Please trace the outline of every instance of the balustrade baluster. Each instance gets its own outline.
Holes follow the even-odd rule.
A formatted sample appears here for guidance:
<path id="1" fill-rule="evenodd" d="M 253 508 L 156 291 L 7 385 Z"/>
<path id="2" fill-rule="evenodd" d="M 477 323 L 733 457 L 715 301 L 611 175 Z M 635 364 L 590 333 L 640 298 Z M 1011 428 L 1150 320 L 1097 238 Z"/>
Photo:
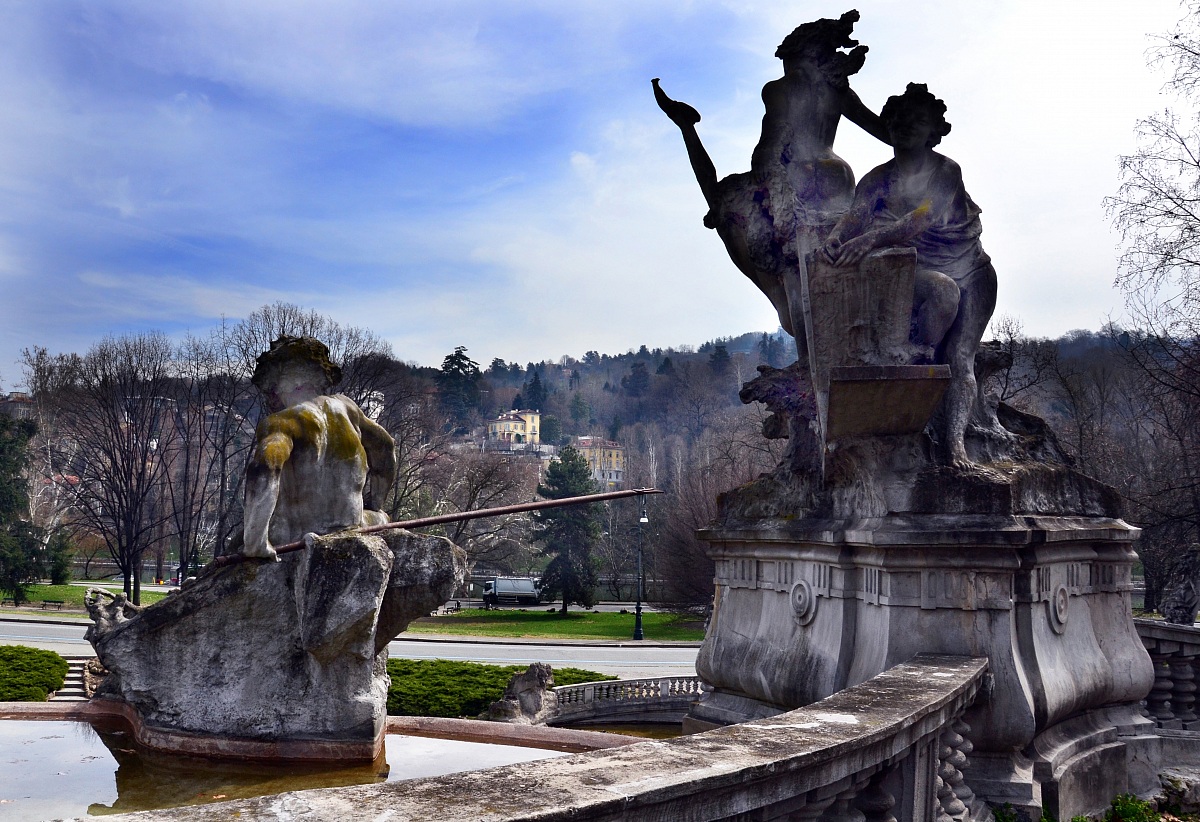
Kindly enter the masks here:
<path id="1" fill-rule="evenodd" d="M 951 729 L 946 729 L 939 738 L 939 760 L 938 775 L 943 783 L 938 792 L 939 801 L 949 818 L 955 820 L 963 820 L 967 813 L 967 807 L 957 794 L 957 789 L 964 781 L 963 775 L 956 765 L 959 760 L 965 763 L 965 758 L 956 748 L 963 738 Z"/>
<path id="2" fill-rule="evenodd" d="M 865 822 L 866 818 L 861 810 L 855 807 L 854 801 L 863 786 L 863 782 L 856 782 L 854 785 L 838 794 L 831 805 L 819 819 L 823 822 Z"/>
<path id="3" fill-rule="evenodd" d="M 969 811 L 966 818 L 971 819 L 976 811 L 981 809 L 982 805 L 975 795 L 968 782 L 968 772 L 970 768 L 969 757 L 973 750 L 973 745 L 969 738 L 970 726 L 960 718 L 952 726 L 952 730 L 959 741 L 955 746 L 956 753 L 951 760 L 962 776 L 962 780 L 958 785 L 953 787 L 954 793 Z"/>
<path id="4" fill-rule="evenodd" d="M 1173 683 L 1167 657 L 1159 654 L 1152 654 L 1152 660 L 1155 678 L 1150 692 L 1147 697 L 1148 710 L 1159 727 L 1178 727 L 1174 716 L 1170 702 L 1173 688 Z"/>
<path id="5" fill-rule="evenodd" d="M 934 784 L 937 800 L 935 807 L 935 818 L 936 822 L 954 822 L 953 818 L 946 810 L 943 803 L 953 796 L 953 792 L 940 775 L 935 775 L 934 780 Z"/>
<path id="6" fill-rule="evenodd" d="M 881 785 L 893 769 L 889 767 L 881 770 L 873 777 L 857 798 L 855 803 L 859 810 L 864 813 L 865 822 L 898 822 L 890 810 L 896 805 L 895 798 Z"/>
<path id="7" fill-rule="evenodd" d="M 1171 705 L 1174 716 L 1187 728 L 1187 724 L 1197 719 L 1194 709 L 1197 687 L 1194 681 L 1195 675 L 1192 665 L 1192 659 L 1184 656 L 1176 656 L 1167 661 L 1172 680 Z M 1185 649 L 1180 654 L 1187 654 L 1189 650 Z"/>
<path id="8" fill-rule="evenodd" d="M 834 797 L 830 797 L 822 799 L 814 799 L 811 794 L 804 807 L 788 814 L 787 818 L 787 822 L 814 822 L 821 819 L 824 812 L 834 801 Z"/>

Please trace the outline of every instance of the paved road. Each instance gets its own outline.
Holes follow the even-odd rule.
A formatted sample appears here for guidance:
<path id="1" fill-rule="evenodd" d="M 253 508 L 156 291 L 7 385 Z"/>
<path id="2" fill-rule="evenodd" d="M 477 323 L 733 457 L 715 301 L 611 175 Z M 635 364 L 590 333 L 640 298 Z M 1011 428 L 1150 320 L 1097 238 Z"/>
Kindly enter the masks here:
<path id="1" fill-rule="evenodd" d="M 624 678 L 689 675 L 695 674 L 696 646 L 656 645 L 641 646 L 632 642 L 616 644 L 569 643 L 553 644 L 520 641 L 498 642 L 400 639 L 389 644 L 389 654 L 397 658 L 466 660 L 498 664 L 526 664 L 537 661 L 546 662 L 555 667 L 581 667 Z M 86 623 L 63 625 L 51 622 L 16 621 L 0 620 L 0 644 L 19 644 L 43 648 L 67 655 L 91 654 L 91 645 L 83 639 Z"/>

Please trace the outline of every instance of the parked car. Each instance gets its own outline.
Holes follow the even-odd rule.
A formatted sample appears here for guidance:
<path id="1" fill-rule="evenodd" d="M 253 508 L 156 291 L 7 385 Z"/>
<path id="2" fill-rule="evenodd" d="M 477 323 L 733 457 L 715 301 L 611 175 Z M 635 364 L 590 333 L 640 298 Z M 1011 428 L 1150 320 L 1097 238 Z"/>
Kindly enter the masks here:
<path id="1" fill-rule="evenodd" d="M 503 605 L 537 605 L 539 601 L 538 581 L 530 578 L 496 577 L 483 582 L 483 595 L 484 607 L 489 609 Z"/>

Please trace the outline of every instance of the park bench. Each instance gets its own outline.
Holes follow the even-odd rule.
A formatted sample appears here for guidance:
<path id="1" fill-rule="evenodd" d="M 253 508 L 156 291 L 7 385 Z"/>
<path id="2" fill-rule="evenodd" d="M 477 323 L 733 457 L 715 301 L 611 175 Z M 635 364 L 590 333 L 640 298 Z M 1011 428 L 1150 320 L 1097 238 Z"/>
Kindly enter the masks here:
<path id="1" fill-rule="evenodd" d="M 65 601 L 57 600 L 43 600 L 40 607 L 44 610 L 52 608 L 61 610 L 65 603 Z"/>
<path id="2" fill-rule="evenodd" d="M 16 607 L 16 603 L 14 599 L 10 598 L 5 598 L 0 601 L 0 607 L 9 606 Z"/>

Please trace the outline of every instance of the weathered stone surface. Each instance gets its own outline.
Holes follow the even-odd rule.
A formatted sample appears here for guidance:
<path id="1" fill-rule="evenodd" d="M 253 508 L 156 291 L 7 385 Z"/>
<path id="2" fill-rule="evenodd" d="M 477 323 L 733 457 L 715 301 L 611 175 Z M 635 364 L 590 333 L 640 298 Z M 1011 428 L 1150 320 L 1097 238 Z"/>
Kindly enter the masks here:
<path id="1" fill-rule="evenodd" d="M 109 674 L 98 695 L 128 703 L 163 746 L 169 746 L 172 733 L 258 741 L 363 742 L 368 750 L 380 737 L 386 712 L 386 644 L 414 618 L 426 613 L 450 596 L 465 574 L 463 552 L 444 539 L 391 530 L 380 535 L 339 534 L 309 540 L 308 550 L 287 555 L 281 562 L 243 562 L 204 570 L 197 579 L 160 602 L 131 614 L 123 606 L 94 602 L 89 608 L 96 623 L 87 634 Z"/>
<path id="2" fill-rule="evenodd" d="M 1082 793 L 1087 767 L 1118 755 L 1098 751 L 1111 740 L 1069 734 L 1076 746 L 1044 777 L 1030 765 L 1024 772 L 1011 757 L 1060 724 L 1099 707 L 1137 704 L 1154 681 L 1150 661 L 1129 618 L 1131 543 L 1138 532 L 1118 519 L 980 515 L 889 516 L 857 519 L 801 519 L 786 525 L 702 531 L 717 565 L 714 615 L 697 660 L 697 671 L 710 688 L 690 714 L 693 719 L 720 725 L 809 703 L 861 681 L 921 651 L 988 655 L 995 687 L 967 715 L 976 752 L 973 773 L 984 781 L 974 789 L 991 799 L 1040 801 L 1042 780 L 1064 793 L 1063 807 L 1088 809 L 1096 794 Z M 1070 758 L 1093 748 L 1098 759 Z"/>
<path id="3" fill-rule="evenodd" d="M 694 736 L 643 742 L 614 749 L 454 775 L 378 785 L 304 791 L 240 801 L 172 809 L 169 813 L 174 822 L 269 818 L 316 820 L 372 819 L 566 822 L 570 820 L 670 820 L 779 819 L 805 807 L 808 796 L 820 810 L 820 798 L 839 793 L 880 762 L 916 762 L 921 791 L 898 795 L 895 815 L 906 822 L 934 820 L 933 798 L 927 790 L 937 755 L 933 746 L 942 732 L 977 696 L 988 664 L 983 659 L 924 656 L 881 674 L 869 684 L 847 690 L 806 709 Z M 114 817 L 114 822 L 163 819 L 167 812 L 145 812 Z"/>
<path id="4" fill-rule="evenodd" d="M 517 724 L 542 725 L 552 721 L 558 713 L 558 700 L 553 690 L 554 682 L 552 667 L 545 663 L 531 663 L 525 672 L 514 674 L 507 685 L 503 697 L 490 705 L 483 718 L 495 721 Z"/>
<path id="5" fill-rule="evenodd" d="M 308 533 L 330 534 L 347 528 L 385 523 L 386 515 L 370 508 L 381 504 L 394 480 L 397 466 L 392 437 L 345 395 L 330 393 L 340 379 L 340 369 L 330 361 L 327 347 L 315 338 L 282 336 L 258 360 L 252 381 L 260 388 L 270 415 L 260 422 L 246 471 L 243 553 L 250 557 L 275 558 L 275 547 L 300 540 Z"/>

